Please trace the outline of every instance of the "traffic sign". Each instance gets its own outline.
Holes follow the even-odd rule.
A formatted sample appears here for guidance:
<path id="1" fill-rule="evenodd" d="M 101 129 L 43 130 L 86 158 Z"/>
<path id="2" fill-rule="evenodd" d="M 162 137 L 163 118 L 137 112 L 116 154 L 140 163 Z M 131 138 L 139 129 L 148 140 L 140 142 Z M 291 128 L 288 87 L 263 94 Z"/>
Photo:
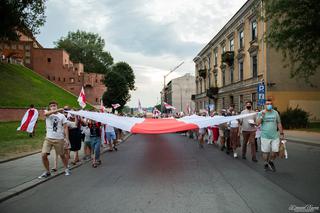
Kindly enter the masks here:
<path id="1" fill-rule="evenodd" d="M 257 89 L 258 95 L 258 106 L 263 106 L 265 103 L 265 86 L 264 82 L 259 82 Z"/>

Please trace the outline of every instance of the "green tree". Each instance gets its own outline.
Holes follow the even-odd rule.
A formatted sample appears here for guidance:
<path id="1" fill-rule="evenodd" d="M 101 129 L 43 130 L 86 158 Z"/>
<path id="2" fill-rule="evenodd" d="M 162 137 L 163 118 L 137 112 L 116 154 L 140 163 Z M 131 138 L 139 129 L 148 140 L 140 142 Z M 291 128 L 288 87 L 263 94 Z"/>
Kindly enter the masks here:
<path id="1" fill-rule="evenodd" d="M 105 74 L 113 63 L 113 58 L 109 52 L 104 51 L 105 43 L 104 39 L 102 39 L 99 35 L 94 33 L 77 30 L 76 32 L 69 32 L 67 37 L 61 37 L 58 41 L 54 42 L 57 48 L 61 48 L 66 50 L 70 55 L 70 59 L 74 62 L 80 62 L 84 64 L 84 69 L 86 72 L 101 73 Z"/>
<path id="2" fill-rule="evenodd" d="M 135 85 L 135 76 L 133 70 L 130 66 L 130 65 L 125 62 L 119 62 L 111 66 L 111 67 L 108 71 L 105 76 L 105 80 L 104 82 L 108 90 L 104 93 L 103 98 L 103 102 L 105 106 L 110 107 L 111 107 L 111 104 L 119 103 L 121 106 L 119 110 L 121 111 L 125 105 L 130 99 L 130 90 L 134 90 L 135 88 L 134 83 Z"/>
<path id="3" fill-rule="evenodd" d="M 161 104 L 157 104 L 159 105 L 155 105 L 155 109 L 156 107 L 160 112 L 161 110 Z"/>
<path id="4" fill-rule="evenodd" d="M 2 0 L 0 6 L 0 18 L 1 22 L 0 27 L 0 40 L 17 40 L 20 38 L 16 31 L 19 31 L 28 35 L 32 34 L 33 35 L 39 33 L 39 29 L 45 22 L 46 17 L 44 13 L 45 9 L 45 0 Z"/>
<path id="5" fill-rule="evenodd" d="M 269 26 L 265 36 L 267 42 L 273 47 L 281 51 L 284 57 L 285 67 L 290 67 L 291 73 L 291 77 L 302 78 L 308 83 L 312 85 L 310 81 L 310 77 L 316 74 L 320 64 L 320 5 L 318 0 L 265 0 L 263 5 L 264 11 L 264 17 Z"/>
<path id="6" fill-rule="evenodd" d="M 105 78 L 104 82 L 107 87 L 107 91 L 103 94 L 102 100 L 103 98 L 103 104 L 108 107 L 112 107 L 112 104 L 116 104 L 117 103 L 121 105 L 122 106 L 117 109 L 122 110 L 124 106 L 130 98 L 129 90 L 127 86 L 126 80 L 121 74 L 111 71 L 105 76 Z"/>
<path id="7" fill-rule="evenodd" d="M 130 90 L 134 90 L 135 88 L 135 76 L 133 70 L 129 64 L 125 62 L 118 62 L 111 67 L 112 72 L 115 72 L 119 74 L 125 78 L 127 85 L 127 86 L 129 89 Z"/>

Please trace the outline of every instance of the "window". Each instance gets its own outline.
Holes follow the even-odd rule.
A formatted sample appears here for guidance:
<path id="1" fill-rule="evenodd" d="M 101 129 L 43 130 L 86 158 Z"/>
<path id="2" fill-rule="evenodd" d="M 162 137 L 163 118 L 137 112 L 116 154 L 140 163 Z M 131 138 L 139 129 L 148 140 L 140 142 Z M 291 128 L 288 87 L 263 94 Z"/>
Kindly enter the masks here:
<path id="1" fill-rule="evenodd" d="M 234 40 L 232 37 L 229 42 L 230 51 L 234 51 Z"/>
<path id="2" fill-rule="evenodd" d="M 226 45 L 222 46 L 222 53 L 225 53 L 226 51 L 226 47 L 224 46 Z"/>
<path id="3" fill-rule="evenodd" d="M 233 105 L 234 103 L 234 98 L 231 94 L 230 99 L 230 105 Z"/>
<path id="4" fill-rule="evenodd" d="M 239 62 L 239 80 L 242 81 L 243 79 L 243 61 Z"/>
<path id="5" fill-rule="evenodd" d="M 252 63 L 252 75 L 255 79 L 258 75 L 256 74 L 258 73 L 257 66 L 257 56 L 256 55 L 251 57 Z"/>
<path id="6" fill-rule="evenodd" d="M 225 77 L 225 70 L 223 70 L 222 73 L 222 84 L 224 87 L 226 82 L 224 81 L 226 80 Z"/>
<path id="7" fill-rule="evenodd" d="M 79 70 L 77 69 L 79 68 L 75 68 L 75 71 Z"/>
<path id="8" fill-rule="evenodd" d="M 25 61 L 26 64 L 30 64 L 30 59 L 28 58 L 26 58 Z"/>
<path id="9" fill-rule="evenodd" d="M 48 74 L 47 79 L 50 80 L 50 76 Z"/>
<path id="10" fill-rule="evenodd" d="M 11 47 L 11 49 L 15 49 L 13 50 L 17 49 L 17 45 L 16 44 L 12 44 Z"/>
<path id="11" fill-rule="evenodd" d="M 53 76 L 53 82 L 55 80 L 55 76 Z"/>
<path id="12" fill-rule="evenodd" d="M 243 95 L 240 95 L 239 98 L 239 111 L 242 111 L 243 109 Z"/>
<path id="13" fill-rule="evenodd" d="M 208 67 L 209 71 L 211 67 L 211 58 L 212 57 L 208 56 Z"/>
<path id="14" fill-rule="evenodd" d="M 30 50 L 30 45 L 25 45 L 25 49 L 28 50 Z M 19 48 L 20 50 L 20 45 Z M 22 48 L 23 50 L 23 47 Z"/>
<path id="15" fill-rule="evenodd" d="M 78 78 L 78 82 L 80 82 L 80 78 Z"/>
<path id="16" fill-rule="evenodd" d="M 64 83 L 65 82 L 65 78 L 63 78 Z"/>
<path id="17" fill-rule="evenodd" d="M 74 78 L 70 78 L 70 83 L 74 83 L 75 79 Z"/>
<path id="18" fill-rule="evenodd" d="M 256 40 L 257 36 L 257 24 L 256 20 L 255 20 L 251 22 L 251 34 L 252 40 Z"/>
<path id="19" fill-rule="evenodd" d="M 51 62 L 51 58 L 47 58 L 47 62 L 50 63 Z"/>
<path id="20" fill-rule="evenodd" d="M 234 70 L 233 66 L 231 67 L 230 68 L 230 82 L 233 83 L 234 81 Z"/>
<path id="21" fill-rule="evenodd" d="M 244 46 L 244 34 L 242 29 L 239 33 L 239 47 L 241 50 Z"/>
<path id="22" fill-rule="evenodd" d="M 25 56 L 30 57 L 30 52 L 25 52 Z"/>
<path id="23" fill-rule="evenodd" d="M 59 76 L 58 81 L 61 81 L 60 77 Z"/>
<path id="24" fill-rule="evenodd" d="M 98 102 L 98 98 L 96 98 L 96 102 Z"/>
<path id="25" fill-rule="evenodd" d="M 217 50 L 215 50 L 214 55 L 214 61 L 215 65 L 214 63 L 215 67 L 217 64 L 217 59 L 218 61 L 217 56 Z"/>
<path id="26" fill-rule="evenodd" d="M 95 82 L 98 83 L 98 79 L 96 79 Z"/>
<path id="27" fill-rule="evenodd" d="M 252 105 L 253 103 L 252 108 L 255 109 L 257 108 L 257 93 L 252 93 L 251 97 Z"/>

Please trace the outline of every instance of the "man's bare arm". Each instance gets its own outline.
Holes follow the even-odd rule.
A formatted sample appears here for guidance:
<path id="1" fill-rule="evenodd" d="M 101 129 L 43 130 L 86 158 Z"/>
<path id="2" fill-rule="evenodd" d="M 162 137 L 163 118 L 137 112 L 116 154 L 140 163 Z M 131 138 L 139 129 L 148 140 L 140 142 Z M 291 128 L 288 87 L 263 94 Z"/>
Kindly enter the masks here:
<path id="1" fill-rule="evenodd" d="M 64 109 L 62 108 L 58 108 L 60 109 L 54 110 L 45 111 L 44 114 L 46 117 L 52 115 L 50 114 L 54 114 L 58 112 L 63 112 Z"/>

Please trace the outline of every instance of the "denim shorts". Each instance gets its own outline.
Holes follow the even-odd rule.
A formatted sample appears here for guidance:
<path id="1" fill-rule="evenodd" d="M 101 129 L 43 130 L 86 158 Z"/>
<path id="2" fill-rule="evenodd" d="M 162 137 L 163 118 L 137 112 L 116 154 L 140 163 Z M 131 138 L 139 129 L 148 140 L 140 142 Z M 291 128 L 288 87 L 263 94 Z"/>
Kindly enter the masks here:
<path id="1" fill-rule="evenodd" d="M 106 132 L 106 137 L 108 141 L 115 140 L 116 138 L 115 132 Z"/>

